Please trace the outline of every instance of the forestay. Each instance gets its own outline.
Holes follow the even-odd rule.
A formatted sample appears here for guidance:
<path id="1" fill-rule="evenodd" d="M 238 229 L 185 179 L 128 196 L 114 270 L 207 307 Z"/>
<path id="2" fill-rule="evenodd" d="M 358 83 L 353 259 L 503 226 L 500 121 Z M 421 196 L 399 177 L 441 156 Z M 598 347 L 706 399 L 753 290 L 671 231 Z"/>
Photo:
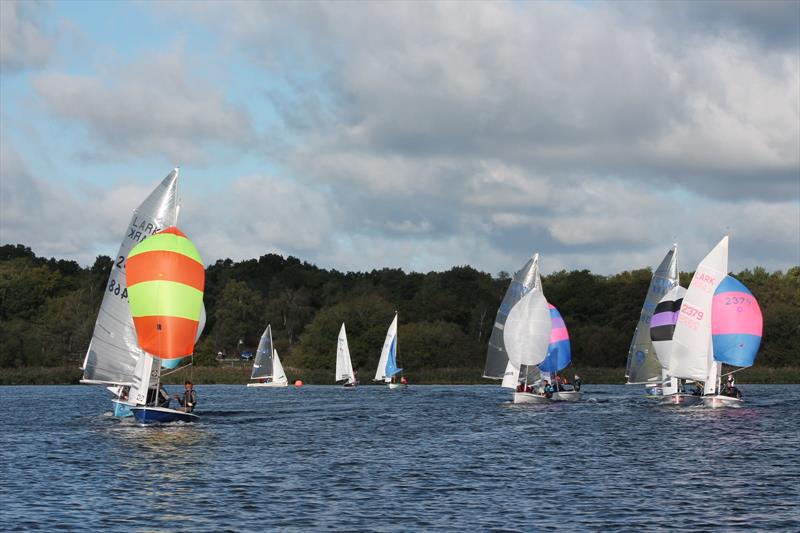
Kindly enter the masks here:
<path id="1" fill-rule="evenodd" d="M 129 252 L 135 245 L 164 228 L 176 224 L 179 209 L 177 190 L 178 169 L 176 168 L 156 187 L 142 204 L 135 209 L 112 266 L 91 340 L 83 364 L 83 382 L 126 385 L 132 384 L 137 362 L 143 353 L 137 342 L 137 337 L 132 316 L 128 304 L 128 292 L 125 267 Z"/>
<path id="2" fill-rule="evenodd" d="M 651 338 L 651 321 L 654 316 L 656 307 L 665 295 L 679 284 L 679 277 L 677 259 L 677 245 L 673 245 L 655 271 L 652 277 L 629 350 L 626 369 L 626 376 L 628 384 L 637 384 L 661 381 L 662 366 L 660 363 Z"/>
<path id="3" fill-rule="evenodd" d="M 507 365 L 509 361 L 503 337 L 504 326 L 511 310 L 534 286 L 538 279 L 538 254 L 535 254 L 514 276 L 505 294 L 497 313 L 489 341 L 485 366 L 483 377 L 494 379 L 504 379 Z"/>

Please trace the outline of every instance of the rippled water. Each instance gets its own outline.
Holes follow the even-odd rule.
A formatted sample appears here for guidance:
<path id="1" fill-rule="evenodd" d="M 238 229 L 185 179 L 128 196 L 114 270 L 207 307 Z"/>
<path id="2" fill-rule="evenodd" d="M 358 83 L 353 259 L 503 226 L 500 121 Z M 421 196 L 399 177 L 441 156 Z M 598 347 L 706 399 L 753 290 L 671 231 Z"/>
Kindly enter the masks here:
<path id="1" fill-rule="evenodd" d="M 145 428 L 111 417 L 108 392 L 96 386 L 0 387 L 1 528 L 10 531 L 88 529 L 97 531 L 432 530 L 620 530 L 796 530 L 800 527 L 799 386 L 744 386 L 746 408 L 717 410 L 660 407 L 639 396 L 640 389 L 621 386 L 586 386 L 587 397 L 582 403 L 516 407 L 508 402 L 510 394 L 494 386 L 413 386 L 404 392 L 369 386 L 351 390 L 321 386 L 269 390 L 220 385 L 199 387 L 201 423 Z"/>

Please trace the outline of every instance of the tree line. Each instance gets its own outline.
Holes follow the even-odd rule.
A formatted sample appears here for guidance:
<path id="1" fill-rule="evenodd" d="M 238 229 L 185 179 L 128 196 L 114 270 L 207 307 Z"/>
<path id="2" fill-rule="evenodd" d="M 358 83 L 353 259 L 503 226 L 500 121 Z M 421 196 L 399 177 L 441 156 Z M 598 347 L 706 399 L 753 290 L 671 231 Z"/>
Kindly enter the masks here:
<path id="1" fill-rule="evenodd" d="M 219 351 L 232 358 L 242 351 L 254 351 L 267 324 L 271 324 L 274 342 L 286 367 L 328 370 L 333 374 L 337 334 L 345 321 L 353 364 L 364 380 L 374 372 L 385 335 L 396 310 L 399 314 L 399 364 L 409 372 L 446 368 L 472 368 L 481 373 L 495 314 L 511 279 L 506 271 L 493 276 L 468 266 L 457 266 L 445 272 L 419 273 L 387 268 L 365 272 L 344 272 L 322 269 L 294 257 L 266 254 L 259 258 L 235 262 L 229 259 L 219 260 L 206 268 L 205 302 L 208 322 L 195 351 L 195 364 L 214 365 Z M 53 366 L 79 365 L 84 358 L 112 265 L 111 257 L 99 255 L 91 266 L 82 267 L 74 261 L 37 257 L 30 248 L 20 244 L 0 246 L 0 367 Z M 604 277 L 585 270 L 561 271 L 542 277 L 547 300 L 559 309 L 569 329 L 574 363 L 584 367 L 623 367 L 652 273 L 648 267 Z M 800 366 L 800 265 L 785 271 L 769 272 L 759 266 L 734 275 L 757 297 L 764 315 L 764 335 L 756 365 L 769 367 Z M 681 273 L 681 285 L 688 286 L 692 273 Z"/>

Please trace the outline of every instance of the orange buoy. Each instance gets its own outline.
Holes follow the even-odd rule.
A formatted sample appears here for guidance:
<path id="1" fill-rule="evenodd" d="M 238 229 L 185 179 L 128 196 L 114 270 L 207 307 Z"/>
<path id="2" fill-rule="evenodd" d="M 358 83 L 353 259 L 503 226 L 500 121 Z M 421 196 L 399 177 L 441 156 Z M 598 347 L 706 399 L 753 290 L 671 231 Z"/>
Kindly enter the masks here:
<path id="1" fill-rule="evenodd" d="M 304 384 L 302 380 L 298 379 L 299 380 L 296 380 L 294 384 L 296 388 L 297 387 L 301 387 Z"/>

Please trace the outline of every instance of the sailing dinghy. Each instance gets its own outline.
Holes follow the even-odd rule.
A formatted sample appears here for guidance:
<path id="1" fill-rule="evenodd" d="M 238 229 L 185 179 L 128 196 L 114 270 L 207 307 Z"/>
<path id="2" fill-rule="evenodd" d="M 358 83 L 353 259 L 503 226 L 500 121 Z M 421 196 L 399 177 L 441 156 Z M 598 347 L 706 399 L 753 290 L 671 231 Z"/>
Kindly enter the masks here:
<path id="1" fill-rule="evenodd" d="M 628 354 L 625 376 L 627 385 L 643 385 L 652 397 L 677 392 L 677 379 L 669 377 L 666 372 L 667 365 L 662 366 L 654 345 L 654 341 L 651 337 L 651 323 L 656 320 L 657 308 L 664 296 L 679 284 L 679 276 L 677 258 L 677 245 L 673 245 L 654 272 L 652 276 L 631 343 Z M 668 335 L 671 339 L 671 330 Z"/>
<path id="2" fill-rule="evenodd" d="M 402 373 L 402 368 L 397 367 L 397 331 L 398 315 L 396 311 L 395 316 L 388 329 L 387 333 L 374 379 L 374 381 L 381 381 L 387 383 L 390 390 L 407 387 L 404 377 L 400 382 L 395 381 L 395 376 Z"/>
<path id="3" fill-rule="evenodd" d="M 340 330 L 337 343 L 337 352 L 335 382 L 344 381 L 343 388 L 353 389 L 358 385 L 352 365 L 350 353 L 346 335 L 345 324 L 343 323 Z"/>
<path id="4" fill-rule="evenodd" d="M 271 331 L 271 325 L 268 325 L 261 337 L 259 343 L 251 374 L 251 383 L 246 384 L 249 387 L 288 387 L 288 379 L 278 356 L 277 350 L 274 349 Z"/>
<path id="5" fill-rule="evenodd" d="M 105 385 L 114 396 L 114 416 L 132 416 L 127 400 L 130 388 L 134 381 L 134 375 L 138 362 L 145 355 L 138 344 L 134 322 L 127 302 L 128 290 L 125 267 L 129 253 L 135 245 L 164 228 L 175 225 L 179 211 L 177 186 L 179 170 L 175 167 L 134 211 L 113 263 L 88 349 L 82 365 L 83 375 L 80 383 Z"/>
<path id="6" fill-rule="evenodd" d="M 703 383 L 703 404 L 709 407 L 738 407 L 743 403 L 740 398 L 722 393 L 721 389 L 722 363 L 745 369 L 753 364 L 760 345 L 763 325 L 763 317 L 757 301 L 742 283 L 728 275 L 728 236 L 725 236 L 699 264 L 681 305 L 673 337 L 674 344 L 670 359 L 670 375 Z"/>

